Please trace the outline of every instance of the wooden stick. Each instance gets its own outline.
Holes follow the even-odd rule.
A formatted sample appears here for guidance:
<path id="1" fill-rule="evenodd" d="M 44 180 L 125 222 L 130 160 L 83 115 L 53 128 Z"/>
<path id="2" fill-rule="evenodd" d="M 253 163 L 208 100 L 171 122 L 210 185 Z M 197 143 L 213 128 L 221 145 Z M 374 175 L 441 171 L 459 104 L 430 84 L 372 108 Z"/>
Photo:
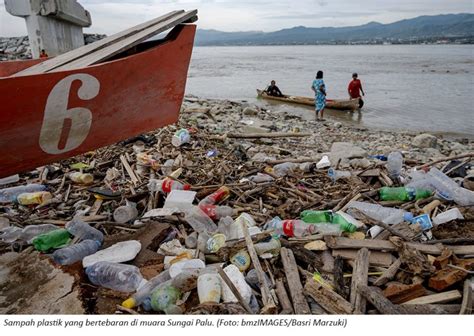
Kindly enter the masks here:
<path id="1" fill-rule="evenodd" d="M 294 310 L 296 315 L 307 314 L 311 314 L 310 308 L 303 293 L 303 288 L 294 256 L 292 250 L 282 247 L 280 253 L 282 262 L 287 280 L 287 282 L 292 300 Z"/>
<path id="2" fill-rule="evenodd" d="M 401 259 L 397 259 L 374 283 L 374 286 L 378 286 L 379 287 L 384 285 L 394 277 L 398 271 L 401 265 Z"/>
<path id="3" fill-rule="evenodd" d="M 287 315 L 292 314 L 294 313 L 292 305 L 287 293 L 282 279 L 277 279 L 276 282 L 276 293 L 282 308 L 282 310 L 280 314 Z"/>
<path id="4" fill-rule="evenodd" d="M 474 152 L 465 154 L 459 155 L 457 155 L 441 159 L 433 161 L 429 163 L 422 165 L 416 168 L 419 169 L 426 168 L 438 163 L 450 161 L 457 159 L 465 158 L 470 157 L 474 157 Z"/>
<path id="5" fill-rule="evenodd" d="M 219 274 L 223 280 L 227 285 L 239 302 L 242 306 L 249 314 L 253 314 L 252 310 L 251 309 L 234 284 L 225 272 L 221 267 L 218 267 L 217 270 Z"/>
<path id="6" fill-rule="evenodd" d="M 353 209 L 353 211 L 356 215 L 357 217 L 362 218 L 363 221 L 367 223 L 373 225 L 371 226 L 377 225 L 385 229 L 394 235 L 399 237 L 406 241 L 411 241 L 411 239 L 403 234 L 399 232 L 399 231 L 380 221 L 375 220 L 361 212 L 361 211 L 357 209 Z"/>
<path id="7" fill-rule="evenodd" d="M 459 310 L 459 314 L 463 315 L 464 314 L 472 314 L 473 296 L 473 291 L 471 285 L 471 281 L 467 279 L 464 283 L 463 292 L 463 298 L 460 311 Z"/>
<path id="8" fill-rule="evenodd" d="M 121 163 L 122 161 L 123 166 L 127 172 L 131 179 L 134 186 L 135 186 L 138 184 L 138 180 L 131 167 L 123 154 L 120 157 Z"/>
<path id="9" fill-rule="evenodd" d="M 407 314 L 414 315 L 418 315 L 422 314 L 427 315 L 433 315 L 448 314 L 452 315 L 458 313 L 460 305 L 455 304 L 453 305 L 445 305 L 437 304 L 439 305 L 431 304 L 425 304 L 421 305 L 417 304 L 407 305 L 403 306 L 403 308 Z"/>
<path id="10" fill-rule="evenodd" d="M 350 300 L 353 310 L 355 314 L 365 314 L 366 308 L 366 301 L 364 297 L 358 292 L 357 287 L 359 285 L 367 285 L 368 277 L 369 261 L 370 251 L 366 248 L 361 248 L 358 252 L 352 277 L 351 290 Z"/>
<path id="11" fill-rule="evenodd" d="M 262 133 L 250 133 L 246 134 L 229 132 L 226 136 L 229 138 L 240 138 L 244 139 L 261 138 L 276 138 L 297 137 L 308 137 L 312 135 L 309 133 L 291 133 L 293 132 L 285 133 L 278 132 Z"/>
<path id="12" fill-rule="evenodd" d="M 360 293 L 380 312 L 384 314 L 396 315 L 405 313 L 402 307 L 397 307 L 384 296 L 379 288 L 373 286 L 369 287 L 365 285 L 359 284 L 357 288 Z"/>
<path id="13" fill-rule="evenodd" d="M 249 233 L 247 225 L 244 221 L 241 224 L 242 230 L 245 238 L 247 249 L 251 258 L 252 262 L 257 273 L 257 275 L 260 285 L 262 296 L 262 300 L 265 306 L 267 306 L 262 309 L 268 310 L 272 308 L 272 307 L 276 307 L 270 292 L 269 286 L 266 279 L 264 272 L 261 265 L 252 240 Z"/>
<path id="14" fill-rule="evenodd" d="M 409 301 L 403 303 L 403 305 L 418 304 L 434 304 L 445 303 L 453 301 L 461 298 L 462 297 L 461 293 L 457 290 L 453 290 L 451 291 L 435 294 L 419 297 Z"/>
<path id="15" fill-rule="evenodd" d="M 288 158 L 288 159 L 269 160 L 267 160 L 263 161 L 268 164 L 273 165 L 289 162 L 290 163 L 297 163 L 316 162 L 320 160 L 321 159 L 311 158 L 307 158 L 293 159 Z"/>

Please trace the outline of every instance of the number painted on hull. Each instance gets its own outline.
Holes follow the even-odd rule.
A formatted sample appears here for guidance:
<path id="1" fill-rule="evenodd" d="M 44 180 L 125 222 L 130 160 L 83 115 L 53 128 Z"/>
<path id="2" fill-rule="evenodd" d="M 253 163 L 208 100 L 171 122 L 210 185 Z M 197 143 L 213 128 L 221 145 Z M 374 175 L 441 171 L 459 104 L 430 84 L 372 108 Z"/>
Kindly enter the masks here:
<path id="1" fill-rule="evenodd" d="M 94 98 L 99 94 L 100 88 L 100 83 L 96 78 L 88 74 L 75 74 L 67 77 L 58 82 L 51 91 L 48 97 L 45 109 L 42 126 L 39 139 L 39 144 L 42 150 L 49 154 L 61 154 L 75 149 L 81 145 L 88 136 L 92 122 L 92 113 L 88 108 L 80 107 L 68 108 L 69 99 L 72 83 L 78 79 L 81 83 L 76 95 L 82 100 L 90 100 Z M 66 124 L 65 120 L 70 120 L 70 128 L 63 148 L 60 148 L 61 138 Z"/>

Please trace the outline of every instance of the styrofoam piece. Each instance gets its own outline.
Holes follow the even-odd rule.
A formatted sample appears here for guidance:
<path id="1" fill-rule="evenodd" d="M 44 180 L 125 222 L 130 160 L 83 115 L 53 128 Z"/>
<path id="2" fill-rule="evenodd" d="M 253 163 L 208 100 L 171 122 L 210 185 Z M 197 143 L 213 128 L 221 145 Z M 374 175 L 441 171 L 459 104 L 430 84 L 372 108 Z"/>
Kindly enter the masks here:
<path id="1" fill-rule="evenodd" d="M 193 191 L 179 190 L 172 190 L 167 197 L 164 204 L 163 208 L 169 208 L 188 209 L 192 207 L 196 194 L 197 193 Z"/>
<path id="2" fill-rule="evenodd" d="M 119 263 L 129 261 L 134 259 L 141 249 L 141 243 L 135 240 L 126 241 L 117 243 L 103 250 L 101 250 L 92 255 L 88 256 L 83 259 L 83 268 L 88 267 L 92 265 L 97 262 L 102 261 L 114 262 Z"/>

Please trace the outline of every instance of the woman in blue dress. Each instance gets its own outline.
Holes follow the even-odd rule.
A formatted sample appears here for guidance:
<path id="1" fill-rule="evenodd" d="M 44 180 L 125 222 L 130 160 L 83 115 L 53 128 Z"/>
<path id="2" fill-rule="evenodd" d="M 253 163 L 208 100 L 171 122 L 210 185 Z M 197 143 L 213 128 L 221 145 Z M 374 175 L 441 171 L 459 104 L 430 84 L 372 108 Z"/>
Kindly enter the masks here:
<path id="1" fill-rule="evenodd" d="M 318 71 L 316 77 L 316 78 L 313 82 L 311 88 L 315 93 L 315 104 L 316 116 L 316 120 L 319 120 L 324 121 L 323 117 L 324 115 L 324 111 L 326 104 L 326 94 L 325 85 L 323 79 L 323 73 L 322 71 Z M 319 113 L 321 117 L 319 119 Z"/>

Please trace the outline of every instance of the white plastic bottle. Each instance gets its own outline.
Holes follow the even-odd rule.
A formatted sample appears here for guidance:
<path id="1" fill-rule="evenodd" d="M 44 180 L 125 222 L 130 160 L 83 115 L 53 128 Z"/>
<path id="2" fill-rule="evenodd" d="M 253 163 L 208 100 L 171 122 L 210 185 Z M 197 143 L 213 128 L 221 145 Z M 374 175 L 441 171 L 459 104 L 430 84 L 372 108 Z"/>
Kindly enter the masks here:
<path id="1" fill-rule="evenodd" d="M 246 302 L 249 303 L 251 298 L 252 292 L 250 287 L 245 280 L 243 275 L 235 265 L 232 264 L 224 268 L 224 271 L 230 279 Z M 237 298 L 234 295 L 223 279 L 221 277 L 222 294 L 223 302 L 238 302 Z"/>

